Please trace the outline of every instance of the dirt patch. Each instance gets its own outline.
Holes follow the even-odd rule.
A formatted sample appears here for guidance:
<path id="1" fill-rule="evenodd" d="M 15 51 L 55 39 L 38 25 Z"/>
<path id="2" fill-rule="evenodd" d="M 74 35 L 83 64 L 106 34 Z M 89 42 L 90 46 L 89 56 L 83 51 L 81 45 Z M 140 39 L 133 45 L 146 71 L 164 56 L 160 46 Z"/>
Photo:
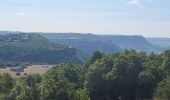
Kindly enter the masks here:
<path id="1" fill-rule="evenodd" d="M 32 66 L 27 66 L 25 67 L 23 72 L 22 73 L 21 71 L 19 76 L 17 76 L 17 72 L 11 71 L 10 68 L 4 68 L 0 69 L 0 74 L 3 75 L 3 73 L 8 73 L 13 77 L 17 77 L 26 76 L 32 74 L 44 74 L 50 69 L 54 67 L 54 65 L 30 65 Z"/>

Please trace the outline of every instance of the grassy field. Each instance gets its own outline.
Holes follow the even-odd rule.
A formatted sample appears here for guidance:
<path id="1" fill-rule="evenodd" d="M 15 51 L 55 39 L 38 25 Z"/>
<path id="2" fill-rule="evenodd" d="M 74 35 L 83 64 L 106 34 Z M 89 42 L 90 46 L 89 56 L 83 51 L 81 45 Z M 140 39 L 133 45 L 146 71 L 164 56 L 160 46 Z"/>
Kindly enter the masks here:
<path id="1" fill-rule="evenodd" d="M 32 74 L 44 74 L 45 73 L 50 69 L 54 67 L 54 65 L 33 65 L 29 66 L 26 66 L 26 69 L 25 67 L 23 72 L 20 72 L 20 76 L 17 76 L 16 73 L 16 72 L 11 71 L 9 67 L 5 68 L 1 68 L 0 71 L 1 76 L 3 73 L 8 73 L 12 76 L 14 77 L 18 77 L 25 76 Z"/>

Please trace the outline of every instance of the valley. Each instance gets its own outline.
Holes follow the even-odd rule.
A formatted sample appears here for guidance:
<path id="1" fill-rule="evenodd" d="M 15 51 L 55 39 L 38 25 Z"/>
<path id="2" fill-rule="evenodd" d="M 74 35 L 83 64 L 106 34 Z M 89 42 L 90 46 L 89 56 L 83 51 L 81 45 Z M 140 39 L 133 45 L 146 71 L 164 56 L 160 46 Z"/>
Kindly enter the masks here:
<path id="1" fill-rule="evenodd" d="M 166 98 L 169 88 L 169 66 L 170 52 L 167 39 L 160 39 L 147 38 L 137 35 L 129 36 L 131 35 L 98 35 L 92 34 L 70 33 L 55 33 L 23 32 L 10 32 L 2 31 L 0 34 L 0 99 L 3 100 L 147 100 L 152 100 L 150 99 L 158 100 L 158 98 Z M 162 41 L 164 41 L 165 45 L 161 45 Z"/>

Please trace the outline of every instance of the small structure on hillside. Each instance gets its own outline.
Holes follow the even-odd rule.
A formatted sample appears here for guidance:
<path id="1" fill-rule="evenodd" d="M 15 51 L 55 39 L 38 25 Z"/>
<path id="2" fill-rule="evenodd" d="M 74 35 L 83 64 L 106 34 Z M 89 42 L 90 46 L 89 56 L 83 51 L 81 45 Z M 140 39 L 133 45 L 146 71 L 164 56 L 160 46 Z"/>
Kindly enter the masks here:
<path id="1" fill-rule="evenodd" d="M 21 73 L 19 72 L 24 72 L 24 68 L 22 66 L 18 66 L 16 67 L 11 67 L 10 70 L 14 72 Z"/>

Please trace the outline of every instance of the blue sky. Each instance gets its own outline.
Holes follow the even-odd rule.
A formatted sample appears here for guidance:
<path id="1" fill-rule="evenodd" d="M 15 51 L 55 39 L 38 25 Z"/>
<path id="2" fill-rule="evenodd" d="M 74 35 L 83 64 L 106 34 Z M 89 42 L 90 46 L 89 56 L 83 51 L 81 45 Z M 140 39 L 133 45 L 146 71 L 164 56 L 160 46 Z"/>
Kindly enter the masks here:
<path id="1" fill-rule="evenodd" d="M 35 32 L 80 32 L 85 33 L 106 34 L 114 34 L 137 35 L 142 35 L 148 37 L 170 37 L 170 0 L 0 0 L 0 30 L 18 31 Z"/>

